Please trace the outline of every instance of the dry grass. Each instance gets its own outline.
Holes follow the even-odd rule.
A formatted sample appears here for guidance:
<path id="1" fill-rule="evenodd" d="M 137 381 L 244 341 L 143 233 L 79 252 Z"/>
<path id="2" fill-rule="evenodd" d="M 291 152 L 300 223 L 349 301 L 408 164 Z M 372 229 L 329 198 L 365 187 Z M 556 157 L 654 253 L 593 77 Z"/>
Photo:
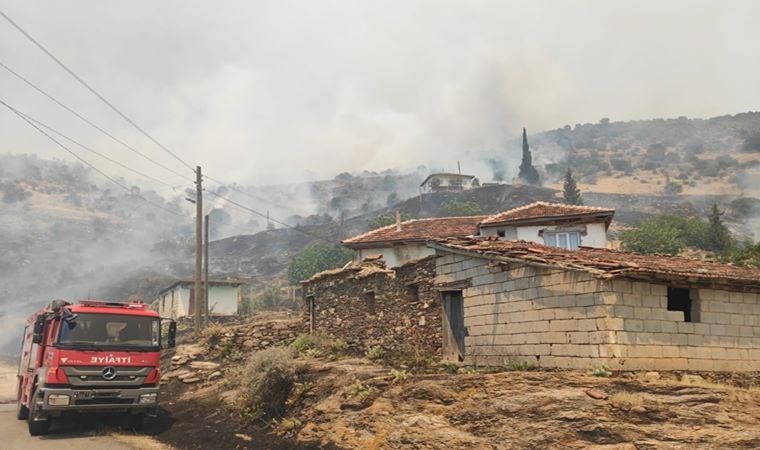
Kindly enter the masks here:
<path id="1" fill-rule="evenodd" d="M 637 407 L 643 406 L 645 402 L 645 397 L 641 394 L 622 391 L 614 394 L 609 399 L 612 404 L 616 406 L 627 410 L 632 408 Z"/>

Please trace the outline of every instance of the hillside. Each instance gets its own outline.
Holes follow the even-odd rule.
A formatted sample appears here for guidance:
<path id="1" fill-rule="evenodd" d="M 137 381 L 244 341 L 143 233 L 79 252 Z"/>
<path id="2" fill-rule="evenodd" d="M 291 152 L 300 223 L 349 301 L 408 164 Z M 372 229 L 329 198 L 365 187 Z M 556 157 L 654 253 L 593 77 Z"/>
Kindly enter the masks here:
<path id="1" fill-rule="evenodd" d="M 535 134 L 529 137 L 534 156 L 534 161 L 548 186 L 560 179 L 568 165 L 581 177 L 581 189 L 597 192 L 640 194 L 682 193 L 696 195 L 705 193 L 760 196 L 760 113 L 748 112 L 705 119 L 689 119 L 685 117 L 622 122 L 603 119 L 597 124 L 578 124 Z"/>
<path id="2" fill-rule="evenodd" d="M 760 394 L 754 374 L 617 373 L 596 377 L 585 371 L 556 371 L 505 366 L 484 368 L 429 363 L 415 372 L 346 354 L 328 341 L 299 353 L 293 344 L 290 352 L 270 350 L 293 343 L 301 320 L 282 314 L 255 317 L 249 321 L 216 329 L 200 344 L 187 333 L 173 356 L 166 355 L 162 395 L 176 399 L 167 405 L 168 413 L 179 421 L 170 429 L 162 428 L 163 415 L 148 430 L 159 440 L 180 448 L 201 449 L 213 444 L 216 448 L 360 448 L 381 449 L 404 448 L 613 448 L 617 449 L 666 448 L 723 448 L 754 449 L 760 445 Z M 257 386 L 245 384 L 255 369 L 270 373 L 267 388 L 283 393 L 281 415 L 277 420 L 253 420 L 247 404 Z M 285 386 L 280 375 L 270 375 L 285 363 L 293 365 L 289 386 Z M 247 361 L 267 357 L 271 363 L 257 366 Z M 400 364 L 422 363 L 420 359 L 410 359 Z M 214 434 L 208 434 L 207 424 L 214 423 Z M 275 394 L 264 397 L 277 404 Z"/>

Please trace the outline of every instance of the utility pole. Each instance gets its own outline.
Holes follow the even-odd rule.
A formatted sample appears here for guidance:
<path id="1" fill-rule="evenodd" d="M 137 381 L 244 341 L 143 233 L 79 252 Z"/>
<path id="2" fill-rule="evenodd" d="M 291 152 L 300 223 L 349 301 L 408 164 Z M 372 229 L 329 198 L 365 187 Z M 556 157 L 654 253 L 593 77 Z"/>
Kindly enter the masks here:
<path id="1" fill-rule="evenodd" d="M 204 270 L 203 268 L 204 276 L 204 302 L 203 300 L 204 308 L 204 326 L 207 326 L 209 322 L 209 288 L 210 290 L 209 281 L 209 214 L 205 214 L 204 233 L 204 239 L 205 243 L 204 248 Z"/>
<path id="2" fill-rule="evenodd" d="M 202 174 L 201 167 L 197 165 L 196 170 L 196 244 L 194 288 L 194 321 L 196 337 L 200 336 L 201 331 L 203 324 L 202 320 L 203 302 L 201 281 L 202 257 L 202 232 L 203 225 L 202 221 L 203 217 L 202 196 Z"/>

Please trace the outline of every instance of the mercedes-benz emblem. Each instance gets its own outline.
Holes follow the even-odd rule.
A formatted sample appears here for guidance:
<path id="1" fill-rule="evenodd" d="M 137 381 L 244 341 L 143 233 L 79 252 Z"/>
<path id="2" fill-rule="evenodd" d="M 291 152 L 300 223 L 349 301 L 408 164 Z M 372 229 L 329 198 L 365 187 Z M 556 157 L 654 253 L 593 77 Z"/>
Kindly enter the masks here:
<path id="1" fill-rule="evenodd" d="M 116 376 L 116 369 L 113 367 L 108 366 L 110 367 L 105 367 L 102 371 L 102 378 L 106 380 L 113 380 Z"/>

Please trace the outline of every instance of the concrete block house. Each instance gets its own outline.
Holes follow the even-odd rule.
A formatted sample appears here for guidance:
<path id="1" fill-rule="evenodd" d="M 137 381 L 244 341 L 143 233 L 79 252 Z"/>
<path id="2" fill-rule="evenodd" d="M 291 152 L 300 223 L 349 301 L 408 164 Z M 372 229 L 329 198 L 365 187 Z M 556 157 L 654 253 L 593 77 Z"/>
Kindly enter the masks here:
<path id="1" fill-rule="evenodd" d="M 760 364 L 760 270 L 672 256 L 636 254 L 603 249 L 583 248 L 574 251 L 525 242 L 476 239 L 453 239 L 429 244 L 437 251 L 435 287 L 441 292 L 442 310 L 443 357 L 448 360 L 500 364 L 509 359 L 527 360 L 540 366 L 582 369 L 601 364 L 622 370 L 759 371 Z"/>
<path id="2" fill-rule="evenodd" d="M 533 204 L 478 221 L 481 235 L 470 233 L 444 239 L 445 230 L 426 234 L 424 224 L 440 224 L 439 219 L 414 221 L 416 228 L 401 241 L 419 247 L 424 240 L 427 251 L 419 250 L 417 259 L 386 261 L 387 252 L 374 250 L 345 268 L 324 272 L 303 283 L 305 321 L 313 332 L 323 332 L 349 340 L 354 348 L 405 342 L 423 346 L 446 361 L 499 366 L 510 360 L 528 361 L 541 367 L 584 369 L 600 365 L 626 370 L 760 371 L 760 270 L 680 257 L 629 253 L 605 249 L 601 233 L 608 227 L 614 210 L 565 205 Z M 510 239 L 505 228 L 530 223 L 533 235 L 523 240 Z M 579 242 L 568 239 L 546 240 L 546 233 L 559 233 L 578 231 Z M 388 227 L 376 236 L 400 231 Z M 373 232 L 346 241 L 367 239 Z M 523 213 L 530 208 L 534 217 Z M 497 231 L 504 227 L 504 237 Z"/>

